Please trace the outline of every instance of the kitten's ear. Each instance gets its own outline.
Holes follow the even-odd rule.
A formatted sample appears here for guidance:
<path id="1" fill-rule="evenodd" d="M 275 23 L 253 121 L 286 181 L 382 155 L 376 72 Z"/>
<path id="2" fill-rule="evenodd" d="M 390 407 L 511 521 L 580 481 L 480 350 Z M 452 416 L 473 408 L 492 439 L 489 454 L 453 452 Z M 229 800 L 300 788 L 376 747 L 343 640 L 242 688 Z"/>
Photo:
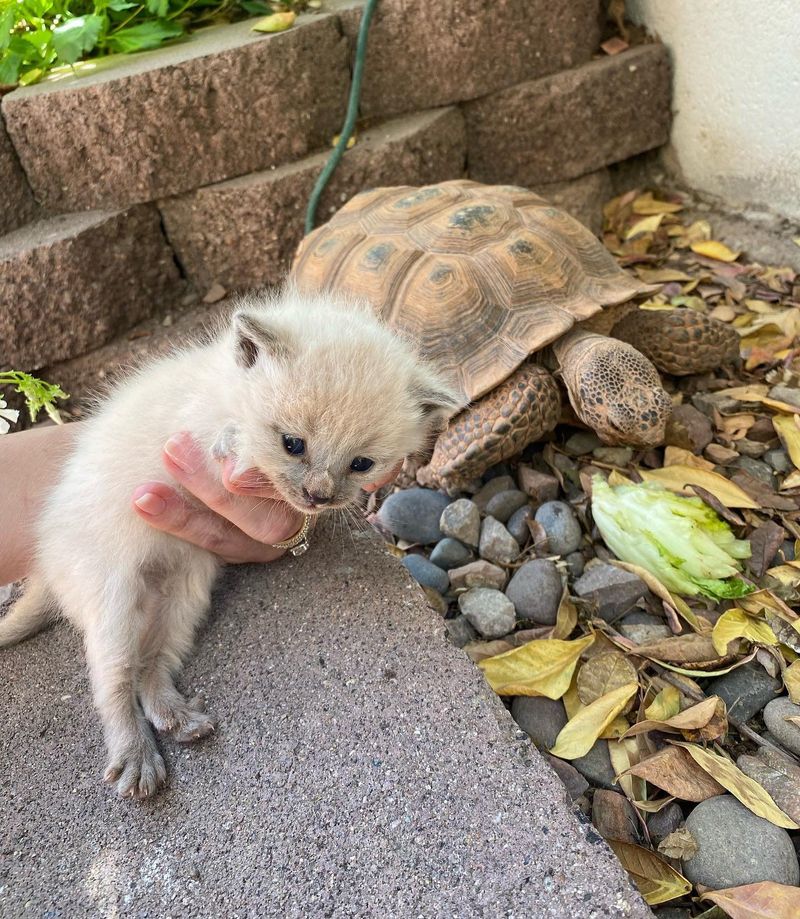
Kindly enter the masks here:
<path id="1" fill-rule="evenodd" d="M 431 433 L 443 431 L 450 419 L 468 404 L 466 397 L 455 387 L 451 385 L 437 374 L 427 368 L 422 368 L 418 373 L 413 388 L 414 396 L 418 401 L 423 415 L 428 423 Z"/>
<path id="2" fill-rule="evenodd" d="M 292 349 L 292 341 L 285 331 L 270 323 L 269 316 L 240 310 L 234 314 L 232 322 L 233 327 L 237 362 L 243 367 L 250 368 L 255 364 L 260 354 L 279 359 L 288 357 Z"/>

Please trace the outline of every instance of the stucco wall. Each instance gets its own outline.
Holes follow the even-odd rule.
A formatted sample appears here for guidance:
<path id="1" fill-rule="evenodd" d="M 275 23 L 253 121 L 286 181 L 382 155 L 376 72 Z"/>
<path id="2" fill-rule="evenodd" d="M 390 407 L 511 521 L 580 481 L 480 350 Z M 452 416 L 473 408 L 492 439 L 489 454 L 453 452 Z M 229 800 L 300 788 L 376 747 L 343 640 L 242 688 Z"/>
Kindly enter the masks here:
<path id="1" fill-rule="evenodd" d="M 690 186 L 720 196 L 732 205 L 764 207 L 795 219 L 800 218 L 800 2 L 789 0 L 627 0 L 629 15 L 661 38 L 672 52 L 674 71 L 674 120 L 670 142 L 683 178 Z"/>

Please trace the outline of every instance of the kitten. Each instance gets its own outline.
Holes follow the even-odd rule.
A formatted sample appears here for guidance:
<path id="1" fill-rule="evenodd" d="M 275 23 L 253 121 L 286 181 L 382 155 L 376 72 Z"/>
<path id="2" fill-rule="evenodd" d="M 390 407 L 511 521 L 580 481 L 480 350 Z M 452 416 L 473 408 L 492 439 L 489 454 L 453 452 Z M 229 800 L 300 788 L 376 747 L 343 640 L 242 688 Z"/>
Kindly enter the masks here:
<path id="1" fill-rule="evenodd" d="M 207 734 L 214 726 L 197 700 L 186 701 L 173 681 L 209 603 L 210 592 L 220 564 L 214 554 L 153 529 L 135 515 L 130 506 L 132 491 L 144 481 L 163 478 L 162 445 L 180 430 L 190 431 L 207 452 L 209 469 L 221 475 L 213 451 L 224 452 L 233 431 L 239 470 L 255 467 L 266 474 L 287 502 L 306 515 L 353 504 L 362 486 L 386 476 L 403 456 L 419 451 L 462 405 L 464 400 L 398 336 L 380 323 L 369 309 L 327 296 L 301 295 L 291 288 L 272 298 L 261 295 L 242 301 L 229 326 L 212 340 L 146 366 L 118 386 L 80 433 L 74 450 L 37 523 L 38 553 L 25 593 L 0 623 L 0 648 L 37 631 L 60 612 L 83 632 L 95 703 L 102 721 L 109 757 L 105 778 L 123 796 L 150 796 L 165 780 L 166 772 L 151 726 L 184 742 Z"/>

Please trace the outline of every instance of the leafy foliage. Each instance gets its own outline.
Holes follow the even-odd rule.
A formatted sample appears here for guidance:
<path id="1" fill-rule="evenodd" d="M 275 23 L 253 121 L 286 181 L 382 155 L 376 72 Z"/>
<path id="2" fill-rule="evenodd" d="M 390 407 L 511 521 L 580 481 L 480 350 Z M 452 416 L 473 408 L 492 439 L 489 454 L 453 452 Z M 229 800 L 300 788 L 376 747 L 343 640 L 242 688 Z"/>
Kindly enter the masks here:
<path id="1" fill-rule="evenodd" d="M 197 28 L 252 16 L 278 12 L 298 12 L 307 7 L 319 7 L 319 0 L 141 0 L 0 0 L 0 85 L 27 84 L 34 83 L 56 68 L 69 67 L 87 59 L 117 53 L 128 53 L 155 48 L 180 38 Z"/>
<path id="2" fill-rule="evenodd" d="M 54 402 L 58 399 L 65 399 L 69 396 L 58 385 L 48 383 L 27 373 L 16 371 L 1 371 L 0 376 L 0 388 L 7 386 L 12 386 L 16 392 L 24 397 L 32 421 L 36 420 L 39 412 L 43 409 L 57 424 L 62 421 Z M 16 413 L 5 410 L 2 417 L 7 421 L 16 421 Z M 6 404 L 0 400 L 0 409 Z M 3 426 L 0 426 L 0 433 L 4 433 Z"/>

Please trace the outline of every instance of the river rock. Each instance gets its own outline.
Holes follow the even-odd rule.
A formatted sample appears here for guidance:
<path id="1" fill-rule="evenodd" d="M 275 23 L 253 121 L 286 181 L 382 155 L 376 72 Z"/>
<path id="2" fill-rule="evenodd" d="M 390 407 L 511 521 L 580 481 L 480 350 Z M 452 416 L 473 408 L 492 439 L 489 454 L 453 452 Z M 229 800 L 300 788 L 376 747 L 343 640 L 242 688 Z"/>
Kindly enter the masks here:
<path id="1" fill-rule="evenodd" d="M 546 559 L 535 559 L 524 563 L 513 576 L 506 590 L 506 594 L 514 605 L 519 619 L 530 619 L 542 625 L 550 625 L 555 624 L 558 610 L 563 591 L 563 584 L 557 567 L 554 562 Z"/>
<path id="2" fill-rule="evenodd" d="M 544 758 L 562 781 L 571 800 L 575 801 L 583 795 L 589 788 L 589 784 L 586 780 L 569 762 L 545 753 Z"/>
<path id="3" fill-rule="evenodd" d="M 423 556 L 415 554 L 407 554 L 402 561 L 403 565 L 421 586 L 430 588 L 442 594 L 448 590 L 449 584 L 449 578 L 446 572 Z"/>
<path id="4" fill-rule="evenodd" d="M 603 445 L 596 433 L 592 431 L 578 431 L 570 436 L 565 443 L 565 448 L 570 454 L 578 456 L 584 455 L 590 453 L 594 450 Z"/>
<path id="5" fill-rule="evenodd" d="M 509 475 L 501 475 L 491 479 L 473 496 L 473 500 L 481 513 L 485 513 L 488 502 L 496 495 L 504 491 L 515 490 L 516 486 L 513 478 Z"/>
<path id="6" fill-rule="evenodd" d="M 649 815 L 647 819 L 647 825 L 650 836 L 656 846 L 664 839 L 679 828 L 684 822 L 684 817 L 682 809 L 678 803 L 674 801 L 657 812 Z"/>
<path id="7" fill-rule="evenodd" d="M 635 809 L 623 794 L 607 789 L 599 789 L 594 792 L 592 808 L 592 822 L 600 834 L 606 839 L 619 840 L 633 844 L 640 843 L 639 825 Z"/>
<path id="8" fill-rule="evenodd" d="M 618 785 L 615 781 L 615 771 L 612 765 L 607 741 L 602 739 L 596 742 L 586 755 L 570 762 L 593 786 L 617 789 Z"/>
<path id="9" fill-rule="evenodd" d="M 472 553 L 468 547 L 456 539 L 450 537 L 446 537 L 437 543 L 431 552 L 430 561 L 435 565 L 445 570 L 461 567 L 472 559 Z"/>
<path id="10" fill-rule="evenodd" d="M 507 582 L 507 575 L 504 569 L 484 560 L 479 560 L 449 571 L 451 586 L 453 590 L 476 587 L 484 587 L 502 590 Z"/>
<path id="11" fill-rule="evenodd" d="M 638 576 L 612 565 L 603 563 L 590 566 L 574 585 L 574 591 L 577 596 L 597 604 L 597 614 L 606 621 L 611 621 L 630 610 L 635 604 L 647 594 L 647 587 Z"/>
<path id="12" fill-rule="evenodd" d="M 769 702 L 765 708 L 763 714 L 764 721 L 768 729 L 783 746 L 796 755 L 800 755 L 800 725 L 785 719 L 789 717 L 800 717 L 800 706 L 791 702 L 788 697 L 780 697 Z"/>
<path id="13" fill-rule="evenodd" d="M 773 490 L 777 484 L 773 470 L 766 463 L 761 460 L 742 455 L 731 464 L 737 468 L 743 470 Z"/>
<path id="14" fill-rule="evenodd" d="M 500 564 L 509 564 L 517 559 L 520 553 L 520 546 L 502 523 L 492 517 L 486 517 L 482 522 L 479 546 L 479 553 L 483 559 Z"/>
<path id="15" fill-rule="evenodd" d="M 513 603 L 501 591 L 487 588 L 472 588 L 459 596 L 459 607 L 462 613 L 479 633 L 486 638 L 499 638 L 507 634 L 513 629 L 516 619 Z"/>
<path id="16" fill-rule="evenodd" d="M 593 456 L 600 462 L 619 467 L 625 467 L 630 463 L 633 457 L 633 450 L 628 447 L 601 446 L 592 451 Z"/>
<path id="17" fill-rule="evenodd" d="M 789 472 L 792 467 L 792 464 L 786 452 L 783 448 L 776 447 L 767 450 L 763 456 L 764 461 L 776 472 L 782 474 Z"/>
<path id="18" fill-rule="evenodd" d="M 800 868 L 791 839 L 785 830 L 756 815 L 731 795 L 721 795 L 707 799 L 696 806 L 686 821 L 686 826 L 698 844 L 698 851 L 693 857 L 683 862 L 683 874 L 693 883 L 707 886 L 714 890 L 767 881 L 796 886 L 800 880 Z"/>
<path id="19" fill-rule="evenodd" d="M 638 644 L 644 644 L 662 638 L 671 637 L 673 633 L 663 619 L 638 610 L 636 610 L 622 617 L 618 625 L 619 632 L 625 637 Z"/>
<path id="20" fill-rule="evenodd" d="M 522 730 L 526 732 L 537 747 L 542 750 L 548 750 L 552 748 L 560 731 L 567 723 L 567 717 L 563 702 L 559 699 L 553 700 L 546 697 L 515 697 L 512 702 L 511 712 L 512 716 Z"/>
<path id="21" fill-rule="evenodd" d="M 536 511 L 535 520 L 542 525 L 547 536 L 551 553 L 555 555 L 565 555 L 577 550 L 580 545 L 582 537 L 582 531 L 577 519 L 571 507 L 563 501 L 547 501 Z"/>
<path id="22" fill-rule="evenodd" d="M 713 441 L 713 427 L 708 417 L 692 405 L 688 404 L 681 404 L 673 408 L 665 430 L 665 444 L 684 449 L 696 454 L 700 453 Z"/>
<path id="23" fill-rule="evenodd" d="M 528 501 L 527 495 L 516 489 L 513 489 L 498 493 L 490 499 L 486 506 L 486 514 L 493 517 L 503 523 L 506 524 L 513 513 L 526 505 Z"/>
<path id="24" fill-rule="evenodd" d="M 708 694 L 716 694 L 725 702 L 729 715 L 739 721 L 746 722 L 759 712 L 782 691 L 782 681 L 773 677 L 758 663 L 750 662 L 720 677 L 711 680 L 707 689 Z"/>
<path id="25" fill-rule="evenodd" d="M 445 620 L 445 626 L 448 638 L 456 647 L 462 648 L 470 642 L 478 638 L 477 632 L 464 615 L 459 615 L 453 618 Z"/>
<path id="26" fill-rule="evenodd" d="M 506 524 L 508 530 L 520 546 L 524 546 L 530 538 L 530 530 L 528 526 L 528 521 L 534 519 L 534 510 L 528 503 L 514 512 Z"/>
<path id="27" fill-rule="evenodd" d="M 796 407 L 800 410 L 800 389 L 787 386 L 783 384 L 776 384 L 769 392 L 769 398 L 787 403 Z"/>
<path id="28" fill-rule="evenodd" d="M 450 503 L 450 498 L 439 492 L 423 488 L 411 488 L 395 492 L 387 498 L 377 515 L 380 524 L 393 535 L 410 543 L 426 545 L 438 542 L 443 536 L 439 523 L 443 511 Z"/>
<path id="29" fill-rule="evenodd" d="M 478 547 L 480 532 L 480 512 L 476 504 L 471 500 L 463 498 L 448 504 L 442 512 L 439 524 L 442 533 L 461 542 L 475 549 Z"/>
<path id="30" fill-rule="evenodd" d="M 519 485 L 523 492 L 533 499 L 535 503 L 540 504 L 557 499 L 560 487 L 558 480 L 555 476 L 538 471 L 529 466 L 521 465 L 518 470 Z"/>

